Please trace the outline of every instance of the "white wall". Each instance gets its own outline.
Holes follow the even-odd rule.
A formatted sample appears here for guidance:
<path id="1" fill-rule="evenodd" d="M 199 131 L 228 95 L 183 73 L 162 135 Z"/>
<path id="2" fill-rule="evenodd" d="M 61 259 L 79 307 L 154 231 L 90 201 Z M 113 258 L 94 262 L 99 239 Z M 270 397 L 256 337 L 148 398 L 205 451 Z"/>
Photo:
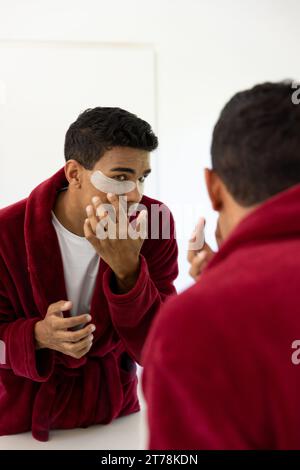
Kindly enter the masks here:
<path id="1" fill-rule="evenodd" d="M 99 104 L 103 106 L 118 106 L 142 116 L 150 122 L 155 122 L 156 113 L 155 58 L 154 48 L 143 46 L 102 45 L 96 42 L 92 43 L 63 41 L 0 41 L 0 83 L 4 91 L 0 108 L 0 144 L 1 164 L 0 181 L 1 193 L 0 208 L 26 197 L 37 184 L 56 172 L 63 163 L 64 138 L 67 129 L 81 111 Z M 155 164 L 147 189 L 152 193 L 157 193 L 158 168 Z M 13 161 L 14 165 L 13 179 L 8 178 Z"/>
<path id="2" fill-rule="evenodd" d="M 196 206 L 198 214 L 204 214 L 208 220 L 207 239 L 213 243 L 215 214 L 211 213 L 206 194 L 202 175 L 204 166 L 210 163 L 209 150 L 212 127 L 224 102 L 236 91 L 265 80 L 278 80 L 289 77 L 300 79 L 300 65 L 296 50 L 300 39 L 299 21 L 300 13 L 300 2 L 296 0 L 87 0 L 0 0 L 0 39 L 23 39 L 86 41 L 113 43 L 147 44 L 155 47 L 157 64 L 157 129 L 160 139 L 160 151 L 153 157 L 158 159 L 159 173 L 159 197 L 170 205 Z M 185 259 L 185 241 L 180 241 L 180 275 L 177 285 L 180 289 L 188 283 L 187 266 Z M 177 223 L 181 226 L 186 223 L 188 232 L 192 227 L 192 221 L 182 222 L 179 209 Z"/>

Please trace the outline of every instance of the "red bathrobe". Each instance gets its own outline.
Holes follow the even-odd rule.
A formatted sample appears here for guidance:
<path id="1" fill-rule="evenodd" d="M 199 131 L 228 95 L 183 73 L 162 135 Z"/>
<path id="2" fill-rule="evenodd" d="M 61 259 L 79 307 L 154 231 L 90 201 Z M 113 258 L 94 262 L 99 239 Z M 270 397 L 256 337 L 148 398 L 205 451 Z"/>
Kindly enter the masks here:
<path id="1" fill-rule="evenodd" d="M 147 401 L 150 427 L 150 449 L 300 449 L 300 377 L 299 350 L 291 348 L 294 340 L 300 340 L 300 184 L 271 198 L 243 220 L 221 247 L 208 266 L 200 281 L 179 296 L 167 302 L 155 320 L 145 346 L 143 385 Z M 293 354 L 298 361 L 292 361 Z"/>
<path id="2" fill-rule="evenodd" d="M 135 286 L 127 294 L 117 295 L 110 290 L 110 280 L 113 273 L 107 264 L 101 259 L 91 306 L 92 321 L 96 326 L 93 345 L 88 354 L 80 359 L 75 359 L 61 353 L 46 349 L 35 351 L 34 324 L 45 316 L 48 306 L 57 301 L 67 299 L 61 255 L 57 238 L 51 219 L 51 213 L 58 190 L 67 185 L 63 169 L 34 189 L 29 197 L 0 211 L 0 340 L 6 344 L 6 364 L 0 364 L 0 435 L 12 434 L 31 430 L 35 438 L 43 441 L 48 439 L 50 429 L 85 427 L 97 423 L 107 423 L 116 417 L 138 411 L 136 366 L 134 361 L 140 362 L 141 351 L 152 320 L 164 300 L 176 291 L 172 283 L 177 275 L 177 245 L 174 236 L 174 224 L 171 216 L 171 239 L 146 239 L 142 247 L 140 273 Z M 141 202 L 149 208 L 159 202 L 144 196 Z"/>

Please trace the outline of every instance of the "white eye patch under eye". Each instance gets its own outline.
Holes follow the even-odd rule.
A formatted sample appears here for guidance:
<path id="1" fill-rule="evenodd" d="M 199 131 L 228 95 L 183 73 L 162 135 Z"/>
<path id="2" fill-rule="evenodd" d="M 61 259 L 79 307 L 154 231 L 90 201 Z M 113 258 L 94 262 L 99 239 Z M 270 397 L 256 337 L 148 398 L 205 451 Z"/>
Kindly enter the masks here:
<path id="1" fill-rule="evenodd" d="M 120 181 L 110 178 L 105 175 L 99 170 L 93 172 L 90 179 L 95 188 L 103 192 L 108 193 L 112 193 L 118 195 L 126 194 L 132 191 L 136 188 L 136 184 L 132 181 Z"/>

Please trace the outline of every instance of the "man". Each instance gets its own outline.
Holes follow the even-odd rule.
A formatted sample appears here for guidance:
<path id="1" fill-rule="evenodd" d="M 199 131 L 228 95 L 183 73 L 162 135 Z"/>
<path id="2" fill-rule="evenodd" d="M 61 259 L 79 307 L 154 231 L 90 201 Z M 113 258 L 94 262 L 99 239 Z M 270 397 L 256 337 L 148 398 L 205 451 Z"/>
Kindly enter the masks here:
<path id="1" fill-rule="evenodd" d="M 143 384 L 148 406 L 151 449 L 283 449 L 300 448 L 300 414 L 299 405 L 300 371 L 297 366 L 299 351 L 293 351 L 300 343 L 299 296 L 300 268 L 300 106 L 293 105 L 291 83 L 265 83 L 235 95 L 224 108 L 214 130 L 211 150 L 212 158 L 212 170 L 206 170 L 206 182 L 213 209 L 219 212 L 219 236 L 223 241 L 218 252 L 214 255 L 204 246 L 204 254 L 190 253 L 191 274 L 199 279 L 197 283 L 179 296 L 166 303 L 155 321 L 145 347 Z"/>
<path id="2" fill-rule="evenodd" d="M 157 140 L 148 123 L 121 108 L 97 108 L 84 111 L 67 131 L 65 142 L 65 167 L 34 189 L 28 198 L 1 210 L 0 215 L 1 230 L 0 283 L 0 340 L 5 346 L 5 359 L 0 366 L 0 435 L 31 430 L 34 438 L 44 441 L 48 439 L 49 429 L 84 427 L 97 423 L 107 423 L 116 417 L 138 411 L 137 382 L 135 361 L 140 362 L 141 351 L 151 323 L 162 302 L 175 291 L 173 282 L 177 275 L 177 246 L 174 236 L 174 222 L 170 216 L 170 238 L 153 238 L 127 236 L 132 223 L 136 222 L 136 234 L 139 235 L 142 218 L 134 216 L 132 210 L 139 201 L 148 212 L 148 223 L 151 227 L 151 207 L 161 203 L 142 195 L 143 183 L 150 172 L 150 152 L 157 147 Z M 119 229 L 120 222 L 123 214 L 123 232 L 116 230 L 115 236 L 102 237 L 112 223 Z M 108 208 L 113 207 L 116 220 L 112 214 L 103 224 Z M 119 204 L 121 197 L 128 207 Z"/>

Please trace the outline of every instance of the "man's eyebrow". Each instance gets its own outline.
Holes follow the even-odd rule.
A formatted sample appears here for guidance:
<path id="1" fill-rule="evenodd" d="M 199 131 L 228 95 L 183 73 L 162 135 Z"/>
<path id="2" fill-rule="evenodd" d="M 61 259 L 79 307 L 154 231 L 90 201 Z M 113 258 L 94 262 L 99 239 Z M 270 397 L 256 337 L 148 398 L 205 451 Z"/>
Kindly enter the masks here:
<path id="1" fill-rule="evenodd" d="M 115 172 L 124 172 L 132 174 L 135 174 L 136 173 L 134 169 L 130 168 L 122 167 L 116 167 L 111 169 L 110 170 L 110 171 Z"/>
<path id="2" fill-rule="evenodd" d="M 116 167 L 111 169 L 110 170 L 110 171 L 115 172 L 122 172 L 129 173 L 135 175 L 136 173 L 136 171 L 134 169 L 126 167 Z M 148 170 L 145 170 L 144 174 L 149 174 L 151 171 L 151 169 L 146 169 Z"/>

